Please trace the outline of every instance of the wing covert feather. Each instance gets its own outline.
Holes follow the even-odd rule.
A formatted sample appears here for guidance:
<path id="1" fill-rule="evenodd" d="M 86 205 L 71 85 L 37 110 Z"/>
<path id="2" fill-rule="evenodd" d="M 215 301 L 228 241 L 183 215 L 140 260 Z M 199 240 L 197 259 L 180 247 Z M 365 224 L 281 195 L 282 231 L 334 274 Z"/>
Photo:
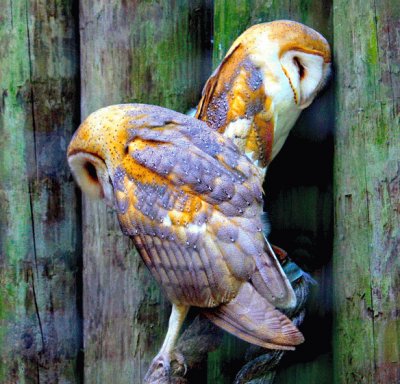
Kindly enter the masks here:
<path id="1" fill-rule="evenodd" d="M 214 306 L 232 299 L 236 294 L 241 284 L 255 275 L 256 264 L 261 270 L 262 284 L 273 284 L 266 292 L 266 296 L 282 296 L 282 292 L 288 292 L 291 288 L 271 260 L 268 266 L 271 277 L 263 270 L 265 262 L 271 257 L 265 252 L 265 242 L 261 232 L 262 193 L 260 181 L 262 177 L 256 168 L 245 156 L 241 155 L 231 141 L 210 129 L 203 123 L 191 118 L 171 112 L 163 120 L 161 111 L 147 126 L 139 127 L 137 121 L 146 121 L 146 108 L 140 112 L 130 113 L 132 128 L 130 130 L 126 156 L 115 170 L 113 180 L 118 215 L 122 230 L 129 236 L 140 236 L 144 259 L 160 283 L 166 287 L 167 295 L 173 302 L 201 306 Z M 264 265 L 260 260 L 265 257 Z"/>

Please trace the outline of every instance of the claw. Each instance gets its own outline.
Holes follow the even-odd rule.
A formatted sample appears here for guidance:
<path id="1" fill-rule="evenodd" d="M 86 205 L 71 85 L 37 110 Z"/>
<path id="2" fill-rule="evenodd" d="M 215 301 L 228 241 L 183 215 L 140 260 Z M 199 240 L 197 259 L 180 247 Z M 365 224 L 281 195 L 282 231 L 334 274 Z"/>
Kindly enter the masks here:
<path id="1" fill-rule="evenodd" d="M 187 370 L 188 372 L 188 367 L 185 361 L 185 359 L 182 353 L 181 353 L 176 350 L 175 349 L 172 353 L 171 361 L 172 363 L 172 374 L 177 375 L 182 377 L 186 376 Z"/>

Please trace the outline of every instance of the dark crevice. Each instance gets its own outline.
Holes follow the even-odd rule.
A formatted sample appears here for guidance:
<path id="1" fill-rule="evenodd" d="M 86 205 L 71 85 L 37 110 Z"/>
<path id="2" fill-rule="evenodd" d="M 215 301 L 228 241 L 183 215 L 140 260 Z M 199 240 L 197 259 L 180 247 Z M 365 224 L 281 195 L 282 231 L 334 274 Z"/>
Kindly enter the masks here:
<path id="1" fill-rule="evenodd" d="M 36 130 L 34 108 L 34 97 L 32 83 L 32 76 L 33 72 L 32 67 L 31 42 L 29 27 L 29 17 L 28 13 L 29 5 L 28 1 L 26 0 L 25 4 L 26 6 L 26 25 L 28 44 L 28 51 L 30 74 L 30 84 L 31 108 L 33 137 L 35 166 L 37 170 L 36 144 Z M 33 202 L 33 194 L 32 181 L 28 180 L 29 195 L 30 213 L 31 218 L 32 238 L 33 247 L 34 265 L 37 277 L 39 275 L 37 255 L 36 239 L 35 228 L 34 211 Z M 39 325 L 42 343 L 42 350 L 45 351 L 45 346 L 43 330 L 39 309 L 37 301 L 35 285 L 34 278 L 34 273 L 35 272 L 31 271 L 32 287 L 35 309 Z M 37 177 L 37 171 L 36 174 Z"/>
<path id="2" fill-rule="evenodd" d="M 31 280 L 31 285 L 33 296 L 36 314 L 37 315 L 40 332 L 42 344 L 42 352 L 46 351 L 45 350 L 45 343 L 43 329 L 41 320 L 39 312 L 39 308 L 38 306 L 36 292 L 34 280 L 34 274 L 32 270 L 30 270 Z"/>
<path id="3" fill-rule="evenodd" d="M 37 253 L 36 241 L 35 228 L 34 211 L 33 206 L 33 190 L 31 186 L 31 184 L 29 184 L 29 197 L 30 211 L 31 221 L 32 235 L 33 249 L 34 259 L 36 274 L 40 273 L 39 272 L 38 270 Z"/>
<path id="4" fill-rule="evenodd" d="M 36 123 L 34 105 L 34 101 L 33 78 L 32 58 L 31 47 L 31 39 L 29 27 L 29 17 L 28 12 L 29 6 L 29 2 L 26 0 L 26 25 L 28 45 L 29 68 L 30 74 L 29 81 L 30 79 L 30 90 L 31 106 L 32 128 L 33 136 L 34 156 L 36 171 L 36 177 L 38 177 L 37 156 L 36 133 Z"/>
<path id="5" fill-rule="evenodd" d="M 76 188 L 76 234 L 77 238 L 76 251 L 76 265 L 77 269 L 76 274 L 76 303 L 79 325 L 77 325 L 79 336 L 79 345 L 76 357 L 77 383 L 84 384 L 84 365 L 85 355 L 83 347 L 84 346 L 83 323 L 83 241 L 82 218 L 82 198 L 79 190 Z M 75 104 L 76 108 L 74 111 L 74 122 L 75 126 L 79 125 L 81 118 L 79 105 L 81 105 L 81 66 L 79 65 L 80 61 L 80 25 L 79 2 L 78 0 L 74 0 L 72 3 L 72 15 L 75 21 L 75 33 L 76 61 L 78 65 L 76 73 L 76 95 L 77 101 Z"/>
<path id="6" fill-rule="evenodd" d="M 36 241 L 35 228 L 35 224 L 33 208 L 33 200 L 32 202 L 33 192 L 31 187 L 29 184 L 29 192 L 30 214 L 31 218 L 32 238 L 33 248 L 34 264 L 37 277 L 39 274 L 38 268 L 37 253 Z M 35 286 L 34 279 L 34 272 L 31 270 L 32 289 L 33 295 L 36 314 L 38 321 L 41 336 L 42 344 L 42 350 L 45 351 L 45 346 L 43 330 L 39 309 L 37 301 Z"/>
<path id="7" fill-rule="evenodd" d="M 10 17 L 11 25 L 11 29 L 13 29 L 13 5 L 12 0 L 10 0 Z"/>

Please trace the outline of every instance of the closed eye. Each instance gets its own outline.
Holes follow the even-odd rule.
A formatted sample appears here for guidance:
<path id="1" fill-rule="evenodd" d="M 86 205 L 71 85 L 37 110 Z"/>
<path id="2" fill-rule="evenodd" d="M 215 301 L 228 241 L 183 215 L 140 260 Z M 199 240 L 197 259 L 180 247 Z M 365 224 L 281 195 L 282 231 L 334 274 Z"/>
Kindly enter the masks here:
<path id="1" fill-rule="evenodd" d="M 301 64 L 300 60 L 296 57 L 294 57 L 293 60 L 298 69 L 298 72 L 301 80 L 303 79 L 306 73 L 306 71 L 305 67 Z"/>
<path id="2" fill-rule="evenodd" d="M 87 174 L 92 181 L 97 182 L 99 182 L 97 172 L 95 166 L 90 162 L 86 162 L 84 166 L 85 171 L 86 169 Z"/>
<path id="3" fill-rule="evenodd" d="M 103 198 L 110 189 L 107 181 L 109 176 L 106 165 L 102 159 L 95 155 L 85 152 L 78 152 L 68 156 L 68 161 L 74 176 L 79 185 L 83 191 L 93 198 Z"/>

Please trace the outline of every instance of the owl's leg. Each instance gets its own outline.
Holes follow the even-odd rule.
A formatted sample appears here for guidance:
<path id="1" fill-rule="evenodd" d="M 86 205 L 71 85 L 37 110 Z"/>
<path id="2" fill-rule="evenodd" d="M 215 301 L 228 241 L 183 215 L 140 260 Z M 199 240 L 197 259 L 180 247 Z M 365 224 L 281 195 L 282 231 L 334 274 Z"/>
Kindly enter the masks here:
<path id="1" fill-rule="evenodd" d="M 146 383 L 147 382 L 151 382 L 149 380 L 153 373 L 160 370 L 163 375 L 167 375 L 169 373 L 170 365 L 172 354 L 174 348 L 182 325 L 189 310 L 189 306 L 179 305 L 173 304 L 171 314 L 169 320 L 168 330 L 166 335 L 162 346 L 160 350 L 150 365 L 149 369 L 144 379 Z"/>

